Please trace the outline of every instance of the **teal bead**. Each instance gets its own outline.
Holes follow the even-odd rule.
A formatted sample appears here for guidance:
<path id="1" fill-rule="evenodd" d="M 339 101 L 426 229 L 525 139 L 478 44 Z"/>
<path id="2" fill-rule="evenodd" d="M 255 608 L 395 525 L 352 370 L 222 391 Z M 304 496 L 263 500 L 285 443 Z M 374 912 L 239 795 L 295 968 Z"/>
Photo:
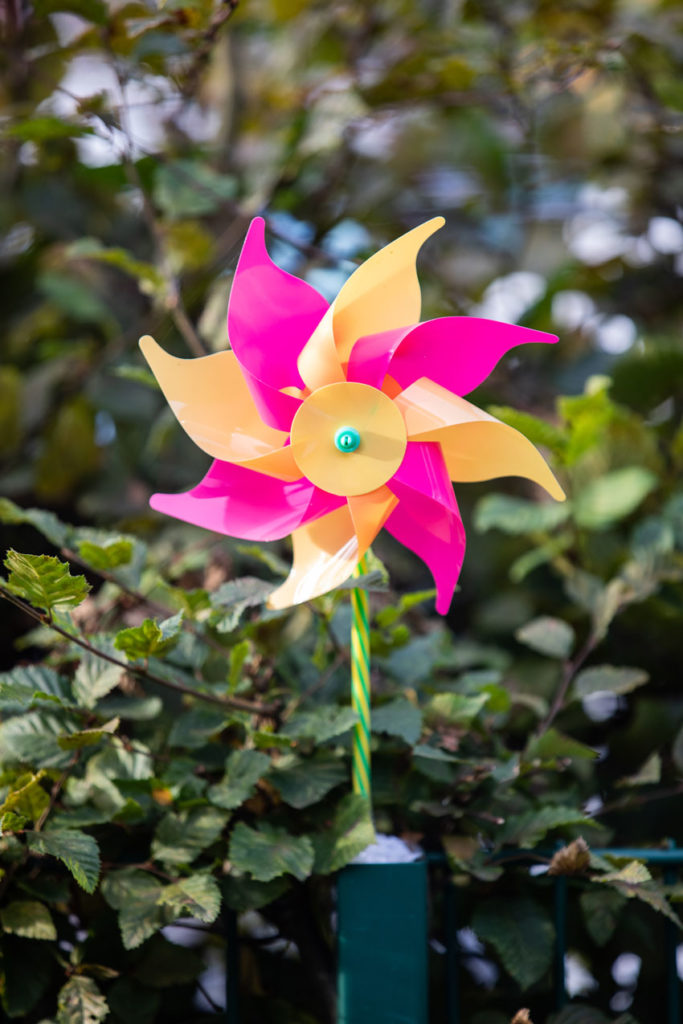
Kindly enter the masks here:
<path id="1" fill-rule="evenodd" d="M 347 453 L 351 453 L 357 450 L 361 441 L 360 433 L 355 428 L 348 426 L 342 426 L 336 432 L 334 438 L 335 445 L 340 452 Z"/>

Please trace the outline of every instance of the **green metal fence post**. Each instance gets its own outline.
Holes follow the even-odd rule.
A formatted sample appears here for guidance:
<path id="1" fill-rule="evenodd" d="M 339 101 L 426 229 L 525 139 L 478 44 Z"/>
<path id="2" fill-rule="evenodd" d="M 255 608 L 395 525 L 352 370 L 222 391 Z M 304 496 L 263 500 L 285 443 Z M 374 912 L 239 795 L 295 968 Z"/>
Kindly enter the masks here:
<path id="1" fill-rule="evenodd" d="M 239 949 L 239 941 L 237 923 L 237 913 L 230 909 L 226 909 L 226 1004 L 225 1019 L 228 1024 L 240 1024 L 239 985 L 240 964 Z"/>
<path id="2" fill-rule="evenodd" d="M 445 897 L 446 980 L 447 1016 L 448 1024 L 460 1024 L 459 960 L 459 956 L 457 932 L 457 912 L 455 887 L 450 878 L 446 880 Z"/>
<path id="3" fill-rule="evenodd" d="M 567 915 L 567 880 L 565 876 L 557 876 L 554 882 L 554 905 L 555 945 L 554 980 L 555 992 L 555 1007 L 559 1010 L 567 1003 L 565 968 Z"/>
<path id="4" fill-rule="evenodd" d="M 339 873 L 337 884 L 338 906 L 338 1024 L 427 1024 L 428 937 L 427 932 L 427 862 L 423 860 L 410 863 L 349 865 Z"/>
<path id="5" fill-rule="evenodd" d="M 667 1024 L 680 1024 L 681 1014 L 680 986 L 678 977 L 677 958 L 678 929 L 672 921 L 666 920 L 665 925 L 666 959 L 667 979 Z M 673 865 L 665 867 L 663 874 L 664 880 L 667 885 L 672 885 L 676 883 L 678 875 L 677 868 Z M 667 840 L 667 849 L 675 850 L 676 845 L 673 840 Z"/>

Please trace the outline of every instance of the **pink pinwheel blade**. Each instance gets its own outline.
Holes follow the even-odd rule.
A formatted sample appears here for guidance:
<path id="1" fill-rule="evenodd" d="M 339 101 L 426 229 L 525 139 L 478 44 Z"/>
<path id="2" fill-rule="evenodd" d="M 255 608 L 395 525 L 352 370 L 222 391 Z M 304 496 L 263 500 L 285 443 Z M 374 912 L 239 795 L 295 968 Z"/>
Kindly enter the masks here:
<path id="1" fill-rule="evenodd" d="M 415 326 L 397 328 L 360 338 L 352 348 L 347 371 L 347 380 L 366 384 L 381 389 L 390 361 L 404 338 L 414 330 Z"/>
<path id="2" fill-rule="evenodd" d="M 284 482 L 264 474 L 229 463 L 215 460 L 203 480 L 188 492 L 180 494 L 153 494 L 150 500 L 151 507 L 157 511 L 198 526 L 241 539 L 267 541 L 282 539 L 302 525 L 320 517 L 344 504 L 346 499 L 326 493 L 304 479 L 292 482 Z"/>
<path id="3" fill-rule="evenodd" d="M 409 330 L 395 348 L 386 370 L 404 389 L 421 377 L 427 377 L 459 396 L 464 396 L 479 386 L 491 373 L 502 356 L 514 346 L 529 343 L 554 343 L 559 339 L 547 333 L 505 323 L 474 317 L 448 317 L 424 322 Z"/>
<path id="4" fill-rule="evenodd" d="M 263 218 L 255 218 L 251 223 L 243 247 L 233 281 L 228 308 L 228 335 L 231 346 L 241 364 L 253 378 L 275 389 L 304 386 L 297 367 L 299 353 L 328 308 L 328 303 L 312 286 L 284 271 L 271 261 L 265 246 Z"/>
<path id="5" fill-rule="evenodd" d="M 414 442 L 408 444 L 403 464 L 387 486 L 400 501 L 385 523 L 385 527 L 394 538 L 414 552 L 426 563 L 433 575 L 437 591 L 436 611 L 445 615 L 450 605 L 463 562 L 466 542 L 464 528 L 439 445 L 431 442 Z"/>

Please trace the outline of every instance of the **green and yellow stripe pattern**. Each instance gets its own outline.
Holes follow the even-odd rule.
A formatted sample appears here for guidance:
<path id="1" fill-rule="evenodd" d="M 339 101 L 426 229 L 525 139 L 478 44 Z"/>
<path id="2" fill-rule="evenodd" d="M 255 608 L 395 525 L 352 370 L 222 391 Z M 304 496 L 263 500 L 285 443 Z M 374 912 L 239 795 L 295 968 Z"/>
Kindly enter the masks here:
<path id="1" fill-rule="evenodd" d="M 368 600 L 367 591 L 355 588 L 351 592 L 352 621 L 351 628 L 351 660 L 352 706 L 358 713 L 359 720 L 354 727 L 352 741 L 352 775 L 353 791 L 371 800 L 370 765 L 370 645 Z M 367 562 L 363 556 L 354 572 L 354 576 L 364 575 L 367 571 Z"/>

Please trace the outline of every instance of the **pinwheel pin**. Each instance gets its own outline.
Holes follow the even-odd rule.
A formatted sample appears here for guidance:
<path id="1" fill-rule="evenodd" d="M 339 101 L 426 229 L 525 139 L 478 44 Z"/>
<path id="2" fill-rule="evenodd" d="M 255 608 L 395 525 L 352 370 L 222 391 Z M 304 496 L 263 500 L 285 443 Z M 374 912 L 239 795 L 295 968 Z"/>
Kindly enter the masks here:
<path id="1" fill-rule="evenodd" d="M 423 242 L 445 222 L 437 217 L 413 229 L 371 257 L 353 273 L 330 305 L 309 285 L 273 264 L 265 248 L 264 221 L 258 217 L 250 225 L 233 281 L 228 310 L 229 350 L 194 359 L 179 359 L 163 351 L 149 335 L 141 339 L 140 346 L 178 420 L 196 445 L 215 459 L 202 482 L 184 494 L 155 494 L 149 504 L 161 513 L 235 537 L 268 542 L 293 535 L 293 565 L 288 579 L 269 596 L 270 607 L 281 608 L 314 598 L 340 585 L 353 573 L 382 527 L 423 559 L 432 572 L 437 590 L 436 610 L 443 614 L 448 610 L 463 561 L 466 535 L 451 484 L 513 475 L 527 477 L 560 501 L 565 495 L 538 450 L 522 434 L 473 405 L 463 397 L 481 384 L 508 349 L 529 342 L 555 343 L 554 335 L 475 317 L 448 317 L 420 323 L 421 298 L 415 258 Z M 369 794 L 369 653 L 366 594 L 355 590 L 352 659 L 354 703 L 361 717 L 354 741 L 354 787 Z"/>

